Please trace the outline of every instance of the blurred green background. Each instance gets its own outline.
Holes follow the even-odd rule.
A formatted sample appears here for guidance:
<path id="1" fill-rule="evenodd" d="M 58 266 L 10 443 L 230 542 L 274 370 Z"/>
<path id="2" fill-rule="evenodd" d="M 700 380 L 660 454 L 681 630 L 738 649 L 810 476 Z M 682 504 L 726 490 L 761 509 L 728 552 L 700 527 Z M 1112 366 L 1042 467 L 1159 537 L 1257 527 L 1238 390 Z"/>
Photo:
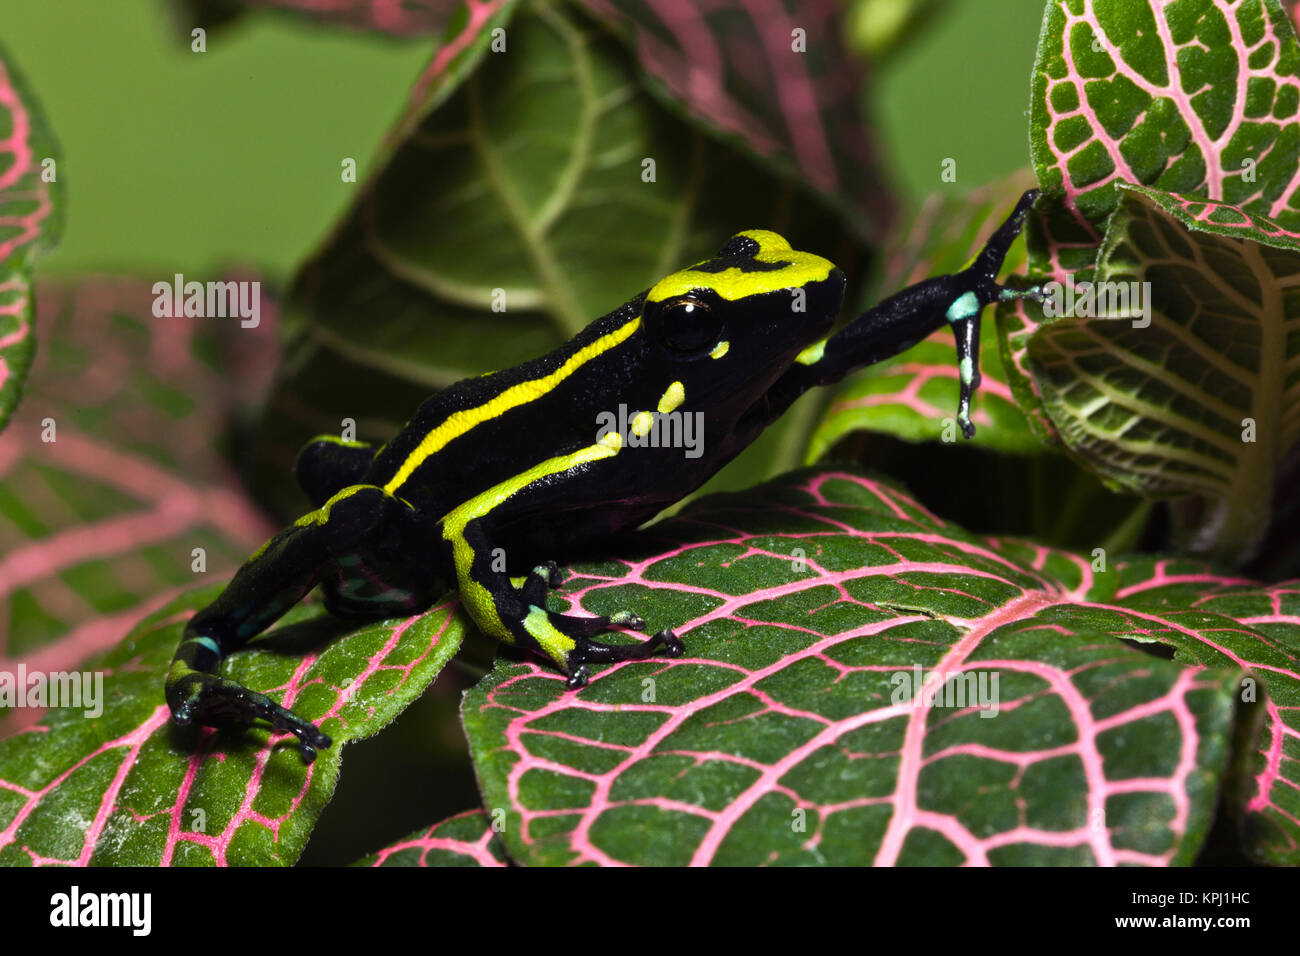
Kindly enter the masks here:
<path id="1" fill-rule="evenodd" d="M 343 211 L 355 186 L 340 181 L 340 161 L 352 156 L 363 180 L 372 155 L 434 47 L 430 40 L 401 41 L 314 25 L 304 17 L 257 11 L 226 29 L 209 31 L 206 54 L 191 53 L 189 29 L 165 0 L 0 0 L 0 36 L 39 95 L 64 151 L 59 174 L 69 191 L 67 228 L 60 247 L 40 262 L 40 275 L 93 271 L 207 273 L 237 261 L 286 278 Z M 865 107 L 874 117 L 878 141 L 901 196 L 910 201 L 936 189 L 964 191 L 1028 163 L 1027 135 L 1028 79 L 1042 8 L 1041 0 L 948 0 L 875 74 Z M 940 165 L 947 156 L 957 160 L 957 182 L 940 182 Z"/>

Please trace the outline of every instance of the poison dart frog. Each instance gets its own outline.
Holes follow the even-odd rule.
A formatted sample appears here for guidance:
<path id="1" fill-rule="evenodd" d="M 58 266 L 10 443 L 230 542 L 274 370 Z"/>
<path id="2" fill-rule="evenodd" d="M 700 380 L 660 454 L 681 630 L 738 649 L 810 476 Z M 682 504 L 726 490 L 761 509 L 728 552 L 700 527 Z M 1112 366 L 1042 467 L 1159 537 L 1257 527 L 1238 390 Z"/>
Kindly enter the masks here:
<path id="1" fill-rule="evenodd" d="M 332 741 L 314 725 L 272 700 L 216 673 L 224 657 L 260 633 L 319 584 L 327 610 L 342 617 L 372 619 L 421 612 L 453 584 L 477 628 L 500 641 L 542 654 L 568 675 L 569 688 L 581 688 L 590 679 L 587 665 L 683 654 L 683 641 L 666 629 L 639 643 L 610 645 L 595 639 L 611 629 L 644 630 L 647 622 L 631 612 L 583 618 L 547 610 L 547 592 L 562 582 L 557 564 L 542 559 L 640 525 L 699 487 L 747 446 L 803 393 L 904 351 L 946 324 L 954 329 L 960 366 L 959 423 L 967 439 L 975 433 L 968 414 L 978 372 L 979 319 L 983 307 L 999 300 L 1042 293 L 999 286 L 995 278 L 1037 192 L 1029 191 L 963 271 L 927 279 L 897 292 L 830 336 L 845 291 L 845 275 L 824 257 L 795 250 L 773 231 L 755 230 L 735 234 L 712 258 L 670 275 L 592 324 L 555 351 L 517 367 L 458 382 L 427 399 L 398 435 L 381 448 L 324 435 L 305 445 L 295 464 L 296 478 L 315 507 L 249 557 L 220 595 L 190 620 L 166 678 L 165 695 L 176 725 L 268 721 L 275 730 L 294 734 L 307 762 Z M 641 434 L 660 415 L 683 412 L 702 424 L 702 442 L 692 458 L 677 447 L 639 447 L 632 434 L 597 426 L 598 415 L 621 406 L 634 410 L 629 431 Z M 512 579 L 509 568 L 532 571 Z"/>

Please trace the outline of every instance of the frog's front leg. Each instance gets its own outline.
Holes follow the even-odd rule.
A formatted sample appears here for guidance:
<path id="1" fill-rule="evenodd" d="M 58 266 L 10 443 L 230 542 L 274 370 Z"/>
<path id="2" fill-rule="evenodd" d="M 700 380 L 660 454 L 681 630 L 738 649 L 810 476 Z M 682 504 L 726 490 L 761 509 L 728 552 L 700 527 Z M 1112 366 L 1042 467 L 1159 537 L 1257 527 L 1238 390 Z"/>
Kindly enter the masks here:
<path id="1" fill-rule="evenodd" d="M 363 485 L 345 489 L 274 537 L 241 567 L 224 591 L 189 621 L 165 683 L 165 696 L 177 725 L 196 723 L 215 726 L 264 718 L 277 730 L 297 735 L 304 759 L 313 760 L 317 748 L 330 746 L 331 740 L 308 721 L 274 701 L 216 673 L 224 657 L 238 649 L 270 625 L 343 563 L 364 577 L 390 577 L 380 599 L 371 601 L 374 614 L 408 612 L 429 601 L 436 578 L 431 566 L 437 530 L 417 512 L 379 487 Z"/>
<path id="2" fill-rule="evenodd" d="M 765 405 L 755 411 L 754 427 L 766 426 L 810 387 L 835 383 L 850 373 L 903 352 L 946 324 L 953 329 L 959 361 L 960 390 L 957 419 L 965 438 L 973 437 L 975 430 L 970 418 L 970 401 L 980 382 L 978 345 L 981 313 L 985 306 L 1005 299 L 1042 296 L 1040 288 L 1012 289 L 997 284 L 996 277 L 1014 239 L 1019 234 L 1038 190 L 1031 190 L 1022 195 L 1014 209 L 963 271 L 929 278 L 904 289 L 865 312 L 833 336 L 806 349 L 786 373 L 770 388 Z"/>
<path id="3" fill-rule="evenodd" d="M 660 656 L 678 657 L 685 651 L 682 642 L 667 628 L 638 644 L 613 646 L 591 639 L 616 627 L 642 631 L 646 622 L 635 614 L 620 612 L 614 615 L 583 618 L 547 610 L 546 591 L 560 585 L 562 577 L 555 562 L 541 564 L 521 580 L 514 580 L 496 568 L 498 553 L 482 520 L 472 520 L 460 528 L 453 524 L 447 529 L 452 546 L 461 600 L 478 627 L 493 638 L 546 655 L 568 674 L 568 686 L 572 689 L 584 687 L 589 678 L 588 663 L 607 663 Z"/>

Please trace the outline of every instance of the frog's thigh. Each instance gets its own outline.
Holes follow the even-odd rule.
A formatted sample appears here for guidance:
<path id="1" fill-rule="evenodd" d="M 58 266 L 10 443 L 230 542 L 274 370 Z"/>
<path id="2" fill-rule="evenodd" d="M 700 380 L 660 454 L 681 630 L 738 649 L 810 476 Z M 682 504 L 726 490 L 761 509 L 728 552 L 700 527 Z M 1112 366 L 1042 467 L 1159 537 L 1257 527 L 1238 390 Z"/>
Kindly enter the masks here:
<path id="1" fill-rule="evenodd" d="M 319 507 L 337 493 L 362 481 L 374 458 L 375 448 L 371 443 L 344 441 L 335 436 L 321 435 L 308 442 L 300 451 L 295 462 L 295 473 L 298 483 L 315 507 Z"/>
<path id="2" fill-rule="evenodd" d="M 337 494 L 326 506 L 331 562 L 320 581 L 328 610 L 342 616 L 370 618 L 424 610 L 447 588 L 437 572 L 439 539 L 435 525 L 406 503 L 376 486 L 364 485 L 349 488 Z"/>

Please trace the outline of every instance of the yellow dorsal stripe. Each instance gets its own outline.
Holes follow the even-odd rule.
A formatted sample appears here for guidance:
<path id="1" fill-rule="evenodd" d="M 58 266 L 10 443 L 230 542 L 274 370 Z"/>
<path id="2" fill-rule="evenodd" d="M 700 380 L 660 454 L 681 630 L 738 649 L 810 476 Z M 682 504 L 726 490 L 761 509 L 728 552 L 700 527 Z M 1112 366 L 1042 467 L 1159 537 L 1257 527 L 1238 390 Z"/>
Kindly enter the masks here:
<path id="1" fill-rule="evenodd" d="M 455 439 L 481 423 L 543 396 L 587 362 L 620 344 L 635 332 L 641 321 L 639 316 L 612 332 L 602 336 L 573 355 L 555 371 L 543 377 L 518 383 L 506 389 L 484 404 L 453 413 L 441 424 L 429 432 L 407 458 L 394 476 L 383 488 L 393 494 L 424 461 Z"/>
<path id="2" fill-rule="evenodd" d="M 733 266 L 720 272 L 698 272 L 694 266 L 668 276 L 655 285 L 648 294 L 647 301 L 657 302 L 683 295 L 695 288 L 709 288 L 725 300 L 734 301 L 748 296 L 800 287 L 810 282 L 828 279 L 834 266 L 830 261 L 814 254 L 793 250 L 782 236 L 767 230 L 749 230 L 737 234 L 757 241 L 761 250 L 753 258 L 762 263 L 786 263 L 782 268 L 763 271 L 746 271 Z"/>

